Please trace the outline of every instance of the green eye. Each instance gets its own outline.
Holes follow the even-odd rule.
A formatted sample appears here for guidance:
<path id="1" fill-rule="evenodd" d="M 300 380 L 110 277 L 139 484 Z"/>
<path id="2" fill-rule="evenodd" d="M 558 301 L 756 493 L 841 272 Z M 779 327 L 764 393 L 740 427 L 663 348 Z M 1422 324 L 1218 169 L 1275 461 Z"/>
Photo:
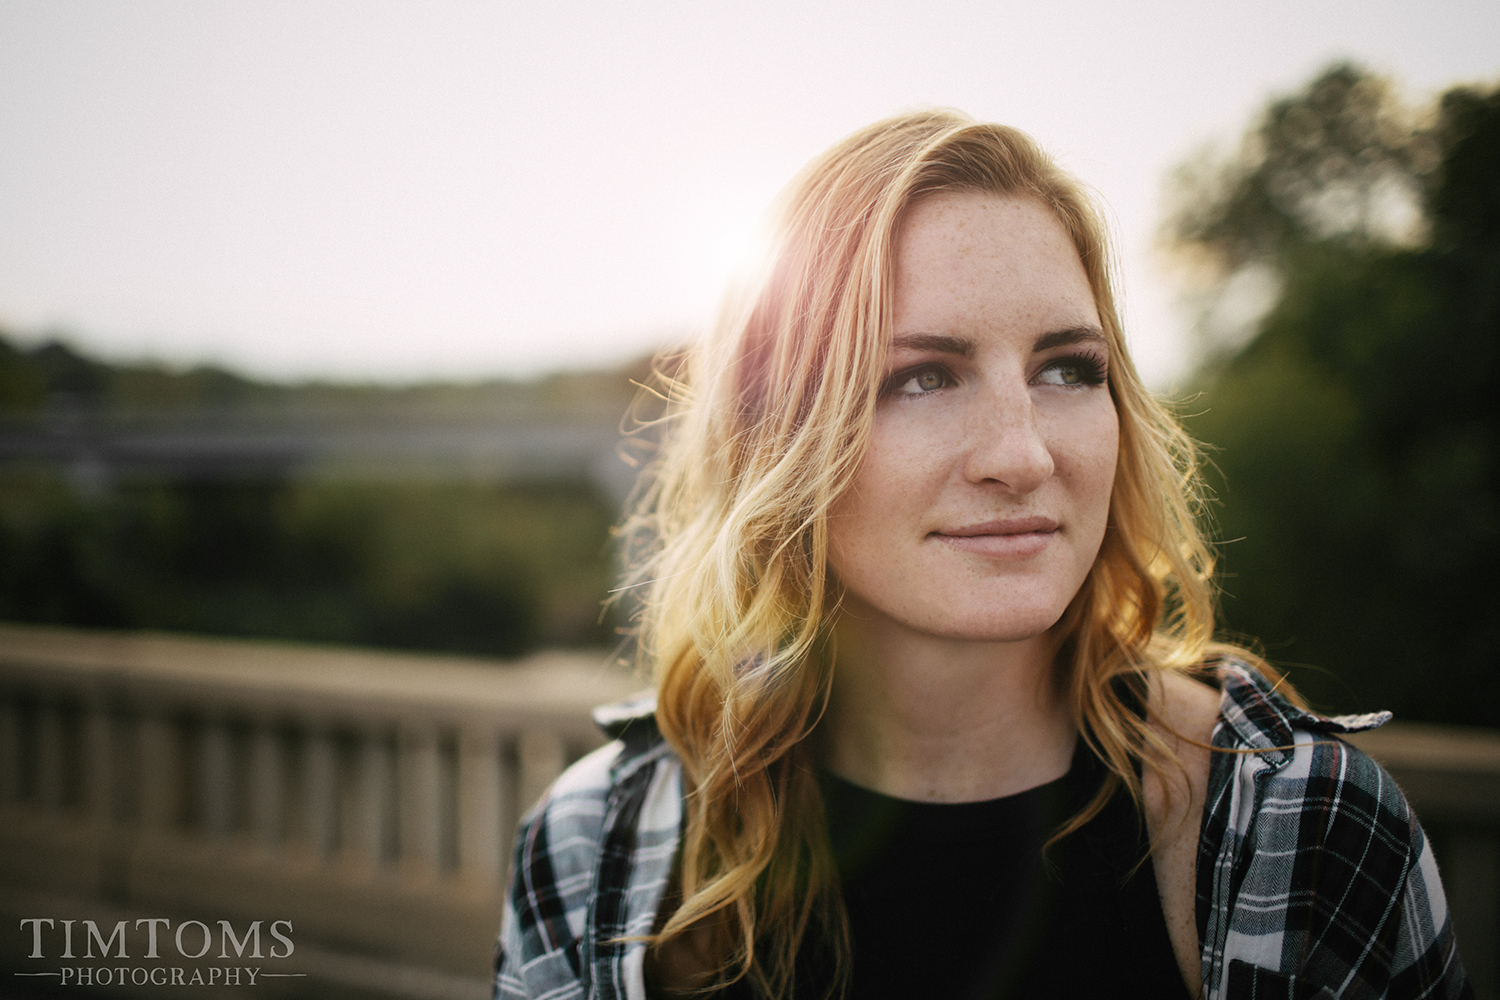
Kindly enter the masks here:
<path id="1" fill-rule="evenodd" d="M 1086 356 L 1071 358 L 1061 358 L 1051 362 L 1040 372 L 1036 379 L 1038 383 L 1069 387 L 1095 386 L 1104 384 L 1106 380 L 1103 362 Z"/>
<path id="2" fill-rule="evenodd" d="M 948 388 L 956 384 L 956 380 L 949 369 L 939 365 L 910 368 L 892 375 L 882 389 L 882 394 L 889 396 L 906 396 L 919 397 L 935 391 Z"/>
<path id="3" fill-rule="evenodd" d="M 943 375 L 936 371 L 930 370 L 916 374 L 912 380 L 917 390 L 923 392 L 935 390 L 943 387 L 944 383 Z"/>

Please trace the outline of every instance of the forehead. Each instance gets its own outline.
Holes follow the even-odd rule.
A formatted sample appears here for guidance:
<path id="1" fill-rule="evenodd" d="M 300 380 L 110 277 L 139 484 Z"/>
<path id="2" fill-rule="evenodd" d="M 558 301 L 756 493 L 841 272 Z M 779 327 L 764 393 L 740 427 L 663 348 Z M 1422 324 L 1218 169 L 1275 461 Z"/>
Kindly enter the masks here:
<path id="1" fill-rule="evenodd" d="M 1058 217 L 1034 197 L 965 191 L 930 194 L 912 205 L 897 231 L 895 250 L 895 307 L 897 332 L 930 325 L 980 327 L 1040 324 L 1099 325 L 1091 288 L 1074 243 Z"/>

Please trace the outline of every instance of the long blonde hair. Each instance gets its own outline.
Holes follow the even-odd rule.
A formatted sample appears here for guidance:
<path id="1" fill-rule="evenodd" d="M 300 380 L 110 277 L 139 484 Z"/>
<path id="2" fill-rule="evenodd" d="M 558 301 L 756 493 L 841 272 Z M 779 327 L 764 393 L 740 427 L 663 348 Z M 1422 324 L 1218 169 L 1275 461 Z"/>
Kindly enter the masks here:
<path id="1" fill-rule="evenodd" d="M 1193 669 L 1213 637 L 1212 558 L 1196 525 L 1196 456 L 1192 443 L 1139 379 L 1126 351 L 1116 308 L 1106 227 L 1084 188 L 1022 132 L 944 110 L 897 116 L 860 130 L 811 162 L 780 197 L 761 268 L 732 289 L 710 338 L 662 381 L 668 409 L 661 455 L 625 529 L 633 559 L 626 582 L 639 598 L 639 650 L 658 687 L 657 722 L 682 762 L 688 791 L 680 868 L 681 903 L 653 940 L 657 947 L 697 925 L 710 928 L 718 984 L 746 976 L 769 998 L 790 994 L 796 954 L 813 929 L 831 944 L 839 983 L 847 955 L 842 906 L 807 741 L 831 684 L 827 632 L 838 595 L 827 574 L 828 511 L 848 487 L 866 450 L 891 336 L 894 234 L 905 211 L 922 196 L 945 189 L 1034 197 L 1056 214 L 1078 249 L 1110 348 L 1109 388 L 1119 416 L 1120 448 L 1106 537 L 1088 578 L 1056 627 L 1063 641 L 1057 665 L 1080 731 L 1110 771 L 1098 797 L 1058 835 L 1085 823 L 1122 785 L 1141 802 L 1136 760 L 1158 768 L 1175 759 L 1128 702 L 1143 703 L 1150 671 Z"/>

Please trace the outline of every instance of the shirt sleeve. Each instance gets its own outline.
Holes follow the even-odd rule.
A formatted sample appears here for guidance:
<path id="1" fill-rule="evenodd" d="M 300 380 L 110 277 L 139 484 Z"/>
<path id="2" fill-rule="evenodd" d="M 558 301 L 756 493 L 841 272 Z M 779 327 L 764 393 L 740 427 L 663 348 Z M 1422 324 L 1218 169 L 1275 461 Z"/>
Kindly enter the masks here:
<path id="1" fill-rule="evenodd" d="M 1432 848 L 1413 816 L 1411 823 L 1420 848 L 1408 872 L 1398 912 L 1399 924 L 1395 935 L 1390 986 L 1387 995 L 1394 998 L 1409 997 L 1449 998 L 1471 1000 L 1474 995 L 1462 965 L 1452 930 L 1445 897 Z"/>
<path id="2" fill-rule="evenodd" d="M 1390 776 L 1372 759 L 1334 737 L 1297 732 L 1295 749 L 1284 766 L 1269 768 L 1250 754 L 1235 761 L 1245 809 L 1239 822 L 1230 817 L 1230 839 L 1241 843 L 1221 858 L 1216 885 L 1222 893 L 1218 909 L 1224 933 L 1219 939 L 1217 995 L 1229 999 L 1269 996 L 1457 1000 L 1473 996 L 1455 946 L 1446 903 L 1432 850 L 1411 808 Z"/>
<path id="3" fill-rule="evenodd" d="M 587 756 L 566 771 L 520 825 L 517 835 L 509 888 L 495 953 L 493 997 L 499 1000 L 581 1000 L 585 993 L 582 970 L 582 939 L 598 861 L 609 782 L 609 765 L 621 748 L 615 742 Z"/>

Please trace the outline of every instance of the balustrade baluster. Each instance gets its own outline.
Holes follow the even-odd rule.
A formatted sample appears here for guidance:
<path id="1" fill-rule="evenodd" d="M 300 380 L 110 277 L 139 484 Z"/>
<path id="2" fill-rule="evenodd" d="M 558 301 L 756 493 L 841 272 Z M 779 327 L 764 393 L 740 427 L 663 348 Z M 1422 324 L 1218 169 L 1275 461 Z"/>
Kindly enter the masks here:
<path id="1" fill-rule="evenodd" d="M 249 828 L 257 847 L 267 851 L 276 851 L 282 838 L 285 777 L 285 756 L 280 733 L 272 719 L 259 719 L 254 722 L 251 738 L 251 756 L 249 776 Z"/>
<path id="2" fill-rule="evenodd" d="M 563 739 L 551 730 L 530 729 L 523 732 L 519 742 L 520 796 L 518 805 L 521 810 L 529 809 L 563 770 L 566 763 L 566 748 Z"/>
<path id="3" fill-rule="evenodd" d="M 179 739 L 175 721 L 163 714 L 148 710 L 140 716 L 138 724 L 140 767 L 140 822 L 143 828 L 163 832 L 177 826 L 181 811 L 181 776 Z"/>
<path id="4" fill-rule="evenodd" d="M 361 868 L 376 868 L 382 860 L 384 842 L 383 833 L 391 789 L 388 745 L 380 732 L 366 731 L 358 734 L 351 758 L 353 772 L 347 798 L 348 808 L 342 814 L 341 839 L 345 861 Z"/>
<path id="5" fill-rule="evenodd" d="M 429 725 L 415 725 L 402 729 L 399 748 L 399 840 L 402 865 L 410 871 L 426 875 L 436 871 L 439 862 L 440 806 L 441 780 L 437 730 Z"/>
<path id="6" fill-rule="evenodd" d="M 37 777 L 38 803 L 43 810 L 55 813 L 61 809 L 64 799 L 64 742 L 65 738 L 63 720 L 59 706 L 51 700 L 45 700 L 39 705 L 37 719 Z"/>
<path id="7" fill-rule="evenodd" d="M 0 693 L 0 805 L 10 805 L 18 802 L 21 794 L 21 753 L 20 708 L 11 690 Z"/>
<path id="8" fill-rule="evenodd" d="M 231 740 L 227 722 L 224 718 L 211 715 L 203 718 L 199 734 L 198 799 L 201 812 L 199 819 L 202 832 L 211 837 L 217 838 L 225 836 L 231 831 L 233 819 L 234 775 Z"/>
<path id="9" fill-rule="evenodd" d="M 119 780 L 116 749 L 114 745 L 114 722 L 107 703 L 101 698 L 95 698 L 86 705 L 83 729 L 83 767 L 82 772 L 84 812 L 90 823 L 100 830 L 106 829 L 114 822 L 117 791 Z"/>
<path id="10" fill-rule="evenodd" d="M 468 727 L 460 732 L 458 741 L 457 810 L 458 866 L 464 877 L 481 887 L 496 883 L 504 871 L 503 842 L 509 832 L 503 829 L 506 774 L 501 765 L 499 741 L 493 729 Z"/>
<path id="11" fill-rule="evenodd" d="M 522 779 L 520 733 L 508 730 L 500 737 L 501 799 L 501 850 L 502 870 L 508 874 L 514 859 L 515 838 L 521 817 L 529 804 L 522 803 Z"/>
<path id="12" fill-rule="evenodd" d="M 337 773 L 335 748 L 331 734 L 321 729 L 313 729 L 306 733 L 302 749 L 302 765 L 303 835 L 305 849 L 315 858 L 326 858 L 331 851 L 335 826 L 337 798 Z"/>

